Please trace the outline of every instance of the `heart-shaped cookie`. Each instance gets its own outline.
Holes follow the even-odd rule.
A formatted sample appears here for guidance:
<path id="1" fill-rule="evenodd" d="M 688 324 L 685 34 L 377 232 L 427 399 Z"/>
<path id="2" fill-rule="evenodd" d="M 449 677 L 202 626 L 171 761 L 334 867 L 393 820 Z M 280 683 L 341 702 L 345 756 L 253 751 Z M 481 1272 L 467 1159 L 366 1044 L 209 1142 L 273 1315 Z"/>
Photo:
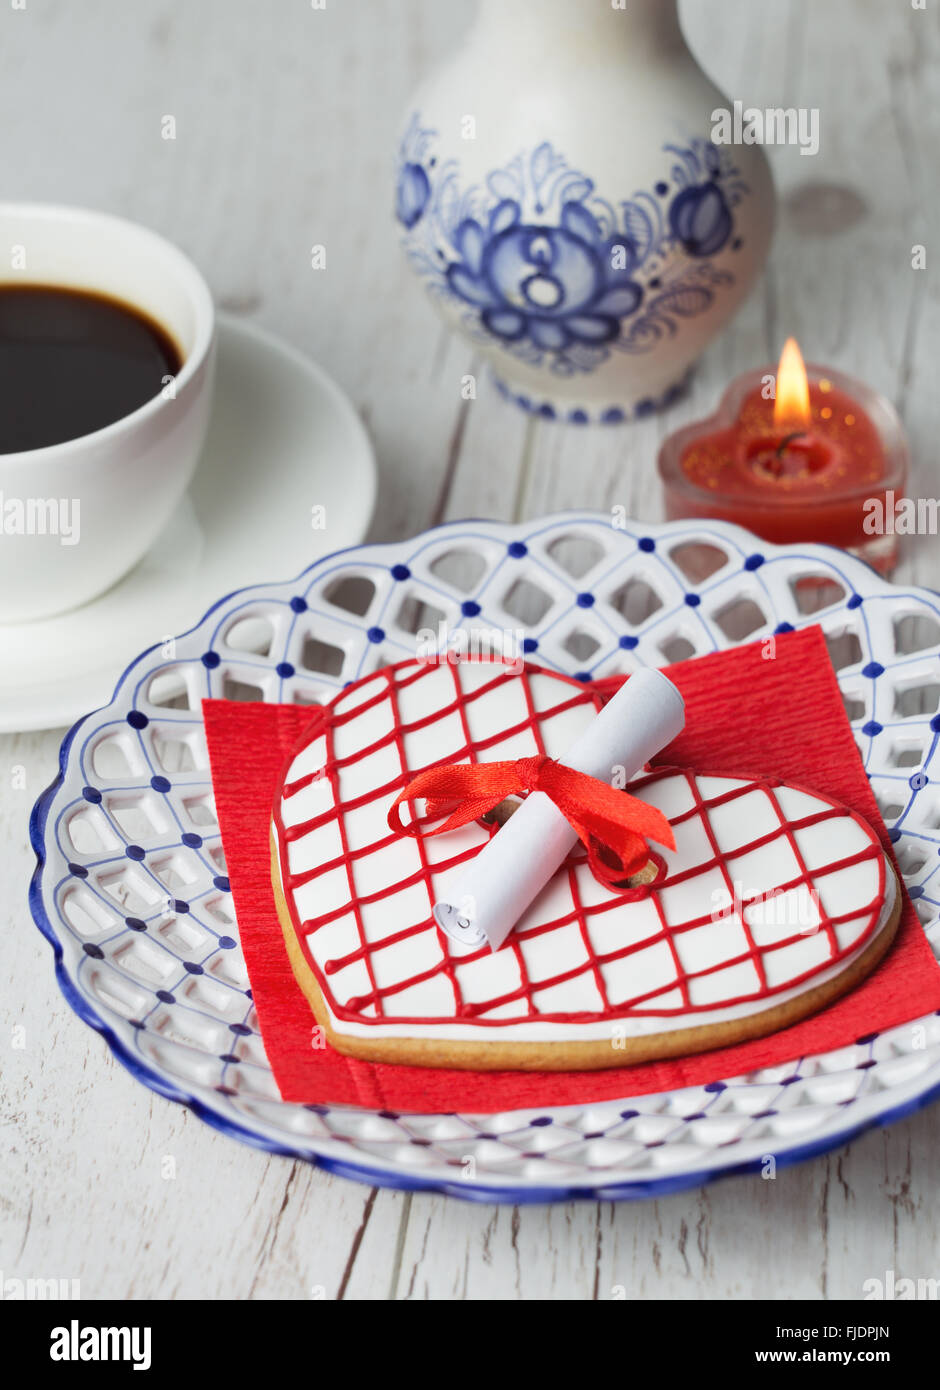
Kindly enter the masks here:
<path id="1" fill-rule="evenodd" d="M 815 793 L 767 780 L 663 768 L 634 780 L 628 790 L 663 811 L 675 833 L 676 851 L 664 851 L 656 880 L 624 892 L 596 880 L 583 857 L 574 856 L 554 875 L 499 951 L 453 943 L 439 931 L 431 911 L 497 827 L 475 822 L 437 838 L 400 836 L 389 831 L 388 808 L 419 771 L 450 761 L 494 762 L 540 754 L 562 759 L 603 701 L 596 689 L 545 670 L 486 661 L 408 661 L 379 671 L 342 691 L 315 719 L 282 775 L 272 818 L 272 867 L 276 901 L 294 971 L 332 1045 L 348 1054 L 377 1060 L 449 1067 L 567 1069 L 615 1066 L 723 1046 L 774 1031 L 822 1007 L 864 977 L 889 947 L 901 912 L 898 886 L 874 830 L 854 812 Z"/>

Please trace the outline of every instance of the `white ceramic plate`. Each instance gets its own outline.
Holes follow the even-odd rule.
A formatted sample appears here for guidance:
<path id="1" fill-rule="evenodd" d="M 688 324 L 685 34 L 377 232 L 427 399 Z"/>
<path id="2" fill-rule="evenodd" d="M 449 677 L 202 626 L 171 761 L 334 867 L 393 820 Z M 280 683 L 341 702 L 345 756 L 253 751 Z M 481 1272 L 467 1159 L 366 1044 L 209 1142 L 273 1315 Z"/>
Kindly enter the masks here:
<path id="1" fill-rule="evenodd" d="M 57 975 L 67 1000 L 139 1080 L 235 1138 L 375 1184 L 511 1202 L 658 1196 L 732 1172 L 757 1171 L 769 1153 L 781 1166 L 826 1151 L 873 1124 L 901 1118 L 940 1093 L 940 1018 L 933 1015 L 785 1065 L 696 1087 L 595 1104 L 482 1114 L 390 1114 L 337 1105 L 295 1105 L 281 1101 L 257 1031 L 214 811 L 200 701 L 207 695 L 311 703 L 374 668 L 414 654 L 416 627 L 445 619 L 451 628 L 520 627 L 536 662 L 568 674 L 600 676 L 722 649 L 812 622 L 822 626 L 862 756 L 918 915 L 935 950 L 940 936 L 940 821 L 935 753 L 940 740 L 940 597 L 893 586 L 860 562 L 828 547 L 772 547 L 737 527 L 708 521 L 611 528 L 609 515 L 570 514 L 512 526 L 462 521 L 389 546 L 364 546 L 324 558 L 296 580 L 247 588 L 217 604 L 169 657 L 145 652 L 126 673 L 111 703 L 74 727 L 62 747 L 59 777 L 34 807 L 30 836 L 39 861 L 30 894 L 34 919 L 54 949 Z M 524 611 L 535 590 L 539 617 L 529 622 Z"/>
<path id="2" fill-rule="evenodd" d="M 195 623 L 219 595 L 275 573 L 296 572 L 320 556 L 360 541 L 368 529 L 375 501 L 376 475 L 372 445 L 352 405 L 325 372 L 302 354 L 262 330 L 224 316 L 219 319 L 218 377 L 210 432 L 190 490 L 158 542 L 126 578 L 92 603 L 42 622 L 0 627 L 0 733 L 64 726 L 110 698 L 117 678 L 144 645 L 161 643 Z"/>

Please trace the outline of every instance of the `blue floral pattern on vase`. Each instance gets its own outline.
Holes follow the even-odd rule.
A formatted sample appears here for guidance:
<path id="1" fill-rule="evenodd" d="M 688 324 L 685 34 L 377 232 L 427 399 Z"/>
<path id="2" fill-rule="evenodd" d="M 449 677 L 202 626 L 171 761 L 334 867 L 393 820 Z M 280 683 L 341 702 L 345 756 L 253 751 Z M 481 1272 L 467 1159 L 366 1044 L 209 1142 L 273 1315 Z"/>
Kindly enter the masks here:
<path id="1" fill-rule="evenodd" d="M 669 210 L 669 225 L 674 235 L 688 255 L 695 257 L 705 257 L 717 254 L 729 240 L 733 226 L 731 211 L 719 185 L 713 181 L 704 185 L 684 188 L 674 199 Z"/>
<path id="2" fill-rule="evenodd" d="M 458 306 L 465 329 L 533 366 L 548 366 L 561 376 L 590 371 L 614 352 L 646 353 L 677 330 L 679 321 L 708 310 L 721 288 L 735 282 L 732 273 L 711 263 L 720 252 L 739 249 L 733 209 L 747 192 L 728 153 L 701 139 L 663 149 L 671 164 L 667 178 L 615 206 L 597 194 L 593 180 L 574 168 L 546 142 L 487 175 L 484 186 L 462 188 L 456 159 L 440 164 L 433 151 L 437 135 L 414 115 L 402 140 L 395 203 L 409 261 L 432 293 Z"/>
<path id="3" fill-rule="evenodd" d="M 424 212 L 431 194 L 431 187 L 428 173 L 420 163 L 406 162 L 399 171 L 396 194 L 396 214 L 400 222 L 409 230 L 419 221 Z"/>

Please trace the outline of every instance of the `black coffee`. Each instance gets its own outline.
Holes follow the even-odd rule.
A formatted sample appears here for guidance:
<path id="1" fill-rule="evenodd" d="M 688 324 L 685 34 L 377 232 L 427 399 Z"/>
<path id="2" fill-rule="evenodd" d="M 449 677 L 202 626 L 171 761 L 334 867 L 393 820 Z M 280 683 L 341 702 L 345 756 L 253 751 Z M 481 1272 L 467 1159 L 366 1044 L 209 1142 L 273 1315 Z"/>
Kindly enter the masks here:
<path id="1" fill-rule="evenodd" d="M 65 288 L 0 284 L 0 454 L 51 446 L 94 432 L 133 412 L 162 391 L 166 377 L 176 376 L 182 364 L 179 351 L 166 331 L 137 308 L 104 295 Z"/>

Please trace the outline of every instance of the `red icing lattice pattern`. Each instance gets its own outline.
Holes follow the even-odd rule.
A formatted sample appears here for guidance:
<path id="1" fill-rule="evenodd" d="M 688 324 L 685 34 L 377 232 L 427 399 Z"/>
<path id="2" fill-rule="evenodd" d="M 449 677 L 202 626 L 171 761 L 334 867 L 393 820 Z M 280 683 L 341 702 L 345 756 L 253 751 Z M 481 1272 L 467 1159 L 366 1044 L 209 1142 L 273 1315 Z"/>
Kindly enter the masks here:
<path id="1" fill-rule="evenodd" d="M 732 781 L 669 769 L 655 771 L 630 785 L 632 794 L 684 807 L 669 817 L 681 843 L 657 883 L 621 894 L 595 882 L 581 856 L 569 859 L 500 952 L 456 948 L 439 932 L 430 913 L 445 874 L 471 858 L 495 829 L 473 826 L 469 846 L 463 832 L 431 841 L 398 838 L 385 827 L 386 809 L 414 774 L 445 761 L 491 761 L 536 752 L 559 756 L 570 743 L 560 726 L 602 704 L 603 691 L 530 666 L 523 673 L 491 663 L 429 664 L 409 660 L 346 689 L 324 712 L 292 759 L 275 812 L 282 877 L 299 939 L 333 1015 L 360 1023 L 514 1025 L 532 1021 L 593 1023 L 628 1017 L 689 1017 L 761 1000 L 805 984 L 859 950 L 874 933 L 885 900 L 885 867 L 881 846 L 865 821 L 836 803 L 814 795 L 815 810 L 789 819 L 780 800 L 799 791 L 758 779 Z M 819 917 L 813 932 L 796 929 L 768 938 L 752 923 L 761 895 L 767 892 L 807 895 Z M 793 870 L 744 895 L 736 888 L 736 865 L 763 852 Z M 739 805 L 756 793 L 769 826 L 727 849 L 715 826 L 736 808 L 750 823 L 756 803 Z M 329 884 L 337 903 L 299 921 L 296 894 Z M 853 822 L 856 850 L 830 860 L 825 849 L 837 822 Z M 293 848 L 328 842 L 334 851 L 301 870 L 288 868 Z M 372 807 L 379 832 L 360 844 L 350 840 L 352 817 Z M 291 825 L 291 806 L 315 784 L 326 805 Z M 435 678 L 434 694 L 421 714 L 405 715 L 402 707 L 423 709 L 421 684 Z M 844 871 L 871 864 L 856 885 L 846 890 Z M 365 760 L 392 773 L 373 785 Z M 729 912 L 716 915 L 716 884 L 729 900 Z M 434 997 L 433 1010 L 415 1010 L 416 997 Z M 353 994 L 337 986 L 352 973 L 358 982 Z M 311 771 L 297 769 L 323 743 Z M 814 863 L 806 866 L 806 841 L 813 843 Z M 830 898 L 848 901 L 844 911 L 834 911 Z"/>

